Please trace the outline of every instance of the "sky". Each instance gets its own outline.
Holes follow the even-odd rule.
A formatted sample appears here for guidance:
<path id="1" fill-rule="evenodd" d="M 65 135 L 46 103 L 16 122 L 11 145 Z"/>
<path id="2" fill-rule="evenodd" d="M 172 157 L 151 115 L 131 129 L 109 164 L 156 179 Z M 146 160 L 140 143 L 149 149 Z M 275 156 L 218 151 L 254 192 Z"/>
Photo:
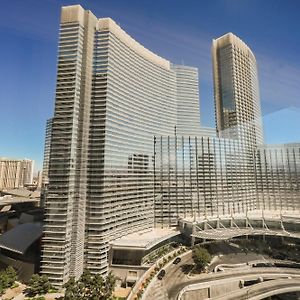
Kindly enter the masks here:
<path id="1" fill-rule="evenodd" d="M 130 35 L 147 48 L 174 63 L 199 67 L 200 108 L 202 126 L 215 127 L 211 51 L 211 40 L 231 31 L 241 38 L 252 50 L 256 56 L 258 67 L 262 110 L 264 125 L 265 142 L 269 144 L 300 142 L 300 40 L 299 21 L 300 1 L 294 0 L 137 0 L 89 0 L 84 1 L 50 0 L 2 0 L 0 14 L 0 139 L 0 156 L 35 159 L 36 170 L 41 169 L 42 165 L 46 120 L 53 116 L 54 106 L 59 22 L 61 6 L 79 4 L 93 12 L 98 18 L 111 17 Z"/>

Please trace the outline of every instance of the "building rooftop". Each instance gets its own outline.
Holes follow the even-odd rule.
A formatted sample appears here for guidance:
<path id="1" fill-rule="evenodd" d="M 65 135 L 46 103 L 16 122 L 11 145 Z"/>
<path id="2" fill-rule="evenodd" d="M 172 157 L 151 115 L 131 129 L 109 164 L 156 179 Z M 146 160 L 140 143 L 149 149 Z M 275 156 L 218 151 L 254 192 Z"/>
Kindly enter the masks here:
<path id="1" fill-rule="evenodd" d="M 115 248 L 141 248 L 148 249 L 161 242 L 165 240 L 180 234 L 180 232 L 176 230 L 168 228 L 160 229 L 162 228 L 155 228 L 147 231 L 139 232 L 127 235 L 112 242 L 111 245 Z"/>
<path id="2" fill-rule="evenodd" d="M 31 191 L 25 188 L 16 188 L 12 189 L 5 189 L 1 190 L 1 193 L 5 195 L 10 195 L 13 197 L 31 198 L 40 198 L 40 191 Z"/>
<path id="3" fill-rule="evenodd" d="M 24 254 L 29 247 L 38 239 L 42 236 L 42 230 L 43 228 L 42 223 L 24 223 L 26 224 L 21 224 L 10 230 L 6 232 L 0 236 L 0 249 L 4 249 L 20 254 Z"/>

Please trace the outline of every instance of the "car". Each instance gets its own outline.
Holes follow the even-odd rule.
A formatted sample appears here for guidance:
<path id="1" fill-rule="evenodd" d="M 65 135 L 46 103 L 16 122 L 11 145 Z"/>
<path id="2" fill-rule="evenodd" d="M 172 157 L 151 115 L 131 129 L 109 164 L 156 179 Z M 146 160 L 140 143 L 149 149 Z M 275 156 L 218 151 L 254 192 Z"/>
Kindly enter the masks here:
<path id="1" fill-rule="evenodd" d="M 163 268 L 158 274 L 157 277 L 159 280 L 163 280 L 161 279 L 165 276 L 166 272 Z"/>
<path id="2" fill-rule="evenodd" d="M 178 256 L 173 262 L 173 264 L 178 264 L 181 260 L 180 256 L 179 258 Z"/>

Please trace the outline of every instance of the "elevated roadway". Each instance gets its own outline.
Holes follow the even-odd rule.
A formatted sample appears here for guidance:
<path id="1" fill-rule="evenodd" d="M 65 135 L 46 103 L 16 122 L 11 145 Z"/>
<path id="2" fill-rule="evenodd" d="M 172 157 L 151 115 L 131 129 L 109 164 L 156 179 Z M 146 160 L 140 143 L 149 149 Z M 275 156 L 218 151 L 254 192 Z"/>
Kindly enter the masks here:
<path id="1" fill-rule="evenodd" d="M 193 277 L 187 276 L 188 267 L 191 262 L 191 254 L 184 258 L 180 264 L 176 265 L 172 265 L 166 269 L 166 276 L 161 280 L 154 278 L 155 282 L 147 292 L 143 300 L 178 300 L 179 295 L 184 288 L 191 285 L 200 284 L 204 287 L 208 288 L 212 284 L 216 285 L 219 280 L 222 284 L 227 281 L 229 282 L 244 280 L 254 280 L 260 277 L 266 280 L 275 279 L 273 280 L 282 279 L 288 279 L 289 277 L 295 279 L 300 280 L 300 270 L 296 269 L 271 267 L 265 268 L 259 268 L 243 270 L 238 270 L 227 272 L 223 272 L 207 274 L 201 274 Z M 186 273 L 182 272 L 186 270 Z"/>
<path id="2" fill-rule="evenodd" d="M 241 289 L 240 290 L 231 292 L 229 295 L 224 295 L 216 297 L 211 298 L 211 300 L 238 300 L 236 299 L 243 300 L 259 300 L 264 299 L 271 296 L 287 293 L 296 292 L 300 292 L 300 278 L 295 279 L 289 278 L 291 279 L 277 279 L 256 284 L 252 286 Z"/>

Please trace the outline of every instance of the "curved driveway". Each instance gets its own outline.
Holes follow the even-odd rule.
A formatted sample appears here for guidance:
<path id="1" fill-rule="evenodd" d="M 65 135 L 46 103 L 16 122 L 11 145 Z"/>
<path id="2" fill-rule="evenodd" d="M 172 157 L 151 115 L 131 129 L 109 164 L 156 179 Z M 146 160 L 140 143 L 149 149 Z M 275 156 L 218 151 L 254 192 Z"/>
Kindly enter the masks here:
<path id="1" fill-rule="evenodd" d="M 277 280 L 268 281 L 257 284 L 254 286 L 249 287 L 233 292 L 225 297 L 224 296 L 211 298 L 213 300 L 237 300 L 235 299 L 244 300 L 257 300 L 264 299 L 271 296 L 285 293 L 296 292 L 300 292 L 300 279 L 275 279 Z"/>
<path id="2" fill-rule="evenodd" d="M 182 261 L 177 265 L 172 265 L 166 269 L 166 273 L 165 277 L 161 280 L 154 279 L 155 283 L 151 286 L 146 295 L 145 300 L 176 300 L 179 293 L 185 286 L 192 284 L 208 282 L 214 280 L 230 278 L 236 277 L 239 278 L 242 276 L 260 274 L 268 274 L 272 273 L 277 274 L 281 274 L 287 277 L 287 276 L 300 275 L 300 270 L 288 268 L 254 268 L 250 270 L 239 270 L 228 272 L 217 273 L 207 274 L 202 274 L 191 278 L 186 275 L 188 271 L 187 265 L 191 264 L 191 253 L 182 258 Z M 186 271 L 185 273 L 182 271 Z"/>

